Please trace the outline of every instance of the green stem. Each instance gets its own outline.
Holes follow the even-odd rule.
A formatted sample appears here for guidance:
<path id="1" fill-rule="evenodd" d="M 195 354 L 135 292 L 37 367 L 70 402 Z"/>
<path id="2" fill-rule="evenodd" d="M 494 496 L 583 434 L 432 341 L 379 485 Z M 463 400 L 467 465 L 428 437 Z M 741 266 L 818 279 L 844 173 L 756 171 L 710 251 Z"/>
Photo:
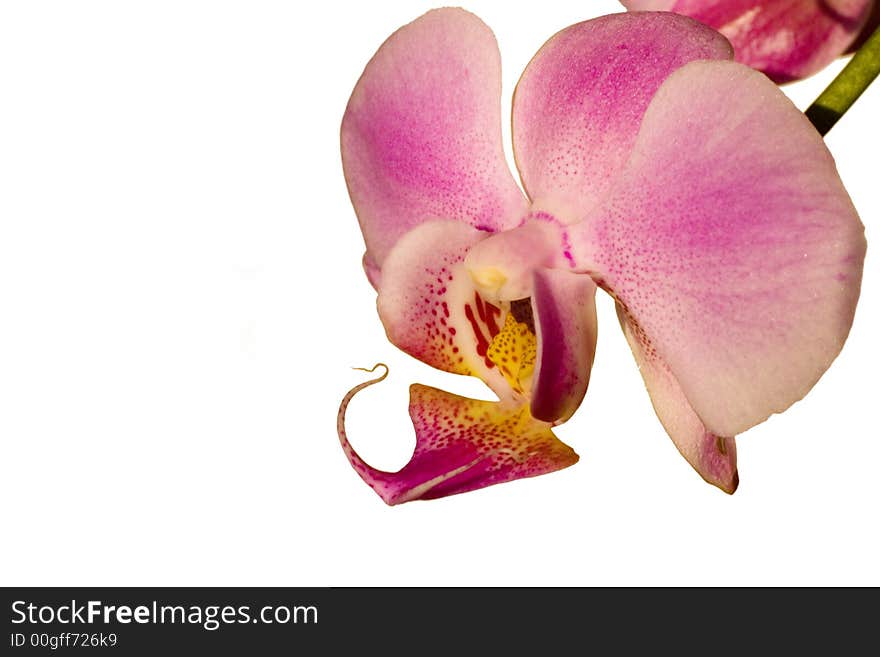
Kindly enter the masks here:
<path id="1" fill-rule="evenodd" d="M 821 135 L 825 136 L 836 123 L 880 73 L 880 28 L 878 28 L 854 55 L 848 64 L 807 110 L 805 114 Z"/>

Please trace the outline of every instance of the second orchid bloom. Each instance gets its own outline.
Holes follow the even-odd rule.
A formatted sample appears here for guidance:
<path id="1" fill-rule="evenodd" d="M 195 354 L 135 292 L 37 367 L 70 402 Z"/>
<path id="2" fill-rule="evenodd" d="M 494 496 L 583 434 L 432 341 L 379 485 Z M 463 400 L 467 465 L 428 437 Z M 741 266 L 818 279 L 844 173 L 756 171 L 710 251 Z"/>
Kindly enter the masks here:
<path id="1" fill-rule="evenodd" d="M 513 148 L 525 195 L 509 172 L 502 147 L 500 58 L 493 34 L 476 16 L 459 9 L 434 10 L 394 33 L 369 62 L 351 97 L 342 124 L 342 154 L 346 180 L 366 244 L 364 267 L 378 294 L 378 312 L 391 342 L 427 364 L 450 372 L 478 376 L 497 394 L 499 402 L 474 401 L 421 385 L 412 386 L 410 409 L 418 443 L 410 463 L 397 473 L 380 472 L 362 461 L 348 442 L 343 421 L 349 394 L 340 409 L 339 438 L 354 469 L 388 504 L 447 495 L 568 467 L 578 458 L 550 429 L 572 416 L 586 392 L 596 344 L 596 287 L 610 294 L 658 415 L 680 452 L 705 480 L 730 493 L 737 487 L 735 436 L 803 397 L 837 356 L 851 327 L 859 292 L 865 247 L 863 228 L 824 143 L 808 121 L 765 76 L 733 61 L 730 43 L 716 31 L 686 17 L 656 13 L 618 14 L 573 25 L 551 38 L 534 57 L 519 80 L 513 103 Z"/>
<path id="2" fill-rule="evenodd" d="M 692 17 L 718 30 L 730 40 L 734 48 L 736 60 L 764 72 L 778 83 L 790 82 L 812 75 L 843 54 L 866 26 L 876 5 L 875 0 L 620 0 L 622 5 L 631 10 L 671 11 Z M 877 25 L 872 21 L 868 28 L 873 29 Z"/>

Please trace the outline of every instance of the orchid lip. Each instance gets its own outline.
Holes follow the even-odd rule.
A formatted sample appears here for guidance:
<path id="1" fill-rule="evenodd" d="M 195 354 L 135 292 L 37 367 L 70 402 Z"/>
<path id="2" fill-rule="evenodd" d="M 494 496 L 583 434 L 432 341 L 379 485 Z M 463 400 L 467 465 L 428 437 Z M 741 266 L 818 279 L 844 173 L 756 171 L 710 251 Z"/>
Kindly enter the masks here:
<path id="1" fill-rule="evenodd" d="M 389 505 L 456 494 L 524 477 L 531 477 L 568 467 L 578 461 L 578 456 L 552 434 L 549 424 L 535 420 L 529 414 L 527 406 L 467 399 L 436 389 L 414 384 L 410 389 L 410 413 L 416 432 L 416 446 L 410 461 L 398 472 L 385 472 L 372 467 L 363 461 L 350 443 L 345 425 L 346 410 L 358 392 L 385 379 L 388 373 L 387 365 L 379 364 L 366 372 L 373 372 L 380 367 L 384 370 L 379 376 L 353 387 L 341 402 L 337 418 L 337 433 L 345 455 L 359 476 Z"/>

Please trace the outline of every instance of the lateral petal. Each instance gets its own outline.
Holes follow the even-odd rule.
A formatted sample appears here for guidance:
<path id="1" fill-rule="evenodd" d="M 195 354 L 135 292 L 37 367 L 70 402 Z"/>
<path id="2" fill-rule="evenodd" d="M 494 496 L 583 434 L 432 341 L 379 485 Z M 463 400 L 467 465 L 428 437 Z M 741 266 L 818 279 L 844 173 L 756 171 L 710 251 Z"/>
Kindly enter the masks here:
<path id="1" fill-rule="evenodd" d="M 739 480 L 736 462 L 736 449 L 735 438 L 720 437 L 708 431 L 694 411 L 668 367 L 659 357 L 647 337 L 626 313 L 618 303 L 617 310 L 621 325 L 633 353 L 656 413 L 666 431 L 681 454 L 704 480 L 731 494 L 736 490 Z"/>
<path id="2" fill-rule="evenodd" d="M 838 175 L 830 152 L 808 121 L 766 76 L 733 62 L 692 62 L 670 76 L 660 89 L 646 113 L 633 156 L 603 211 L 579 227 L 578 248 L 590 250 L 601 285 L 612 292 L 649 338 L 708 431 L 720 436 L 734 436 L 803 398 L 839 353 L 851 326 L 859 293 L 865 249 L 864 229 Z"/>
<path id="3" fill-rule="evenodd" d="M 508 481 L 548 473 L 573 465 L 579 459 L 575 452 L 553 435 L 548 424 L 532 419 L 526 405 L 513 406 L 500 403 L 469 399 L 426 386 L 416 384 L 410 387 L 410 413 L 416 433 L 416 447 L 410 462 L 397 473 L 384 472 L 371 467 L 360 458 L 348 440 L 345 428 L 345 412 L 353 396 L 365 387 L 384 379 L 385 373 L 379 378 L 360 385 L 346 395 L 340 407 L 337 427 L 340 440 L 347 457 L 358 474 L 389 506 L 418 499 L 432 499 L 465 492 Z"/>
<path id="4" fill-rule="evenodd" d="M 578 221 L 605 195 L 625 164 L 632 149 L 645 110 L 664 78 L 684 64 L 695 59 L 729 59 L 733 55 L 729 43 L 713 30 L 693 20 L 673 14 L 622 14 L 597 18 L 568 27 L 551 38 L 530 61 L 515 90 L 513 106 L 513 140 L 515 156 L 522 182 L 536 209 L 548 212 L 564 223 Z"/>
<path id="5" fill-rule="evenodd" d="M 351 199 L 358 216 L 368 251 L 365 263 L 372 280 L 399 237 L 425 220 L 441 218 L 455 219 L 488 230 L 498 230 L 519 223 L 527 204 L 506 164 L 502 146 L 500 108 L 500 57 L 494 35 L 482 21 L 462 9 L 433 10 L 395 32 L 371 59 L 352 94 L 342 122 L 341 139 L 343 165 Z"/>

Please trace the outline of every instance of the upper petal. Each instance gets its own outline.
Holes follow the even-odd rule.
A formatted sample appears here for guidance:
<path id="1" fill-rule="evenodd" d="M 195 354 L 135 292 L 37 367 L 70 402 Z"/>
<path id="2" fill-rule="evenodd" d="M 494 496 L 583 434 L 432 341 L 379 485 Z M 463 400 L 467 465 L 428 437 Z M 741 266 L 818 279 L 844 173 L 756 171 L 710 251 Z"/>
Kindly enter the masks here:
<path id="1" fill-rule="evenodd" d="M 730 59 L 730 44 L 716 32 L 690 19 L 672 14 L 616 14 L 573 25 L 556 34 L 536 54 L 519 80 L 513 102 L 513 141 L 516 160 L 525 189 L 538 209 L 547 211 L 566 223 L 579 220 L 610 188 L 630 154 L 646 107 L 663 80 L 673 71 L 694 59 Z"/>
<path id="2" fill-rule="evenodd" d="M 342 122 L 341 139 L 344 173 L 368 250 L 367 263 L 370 268 L 379 268 L 400 235 L 427 219 L 453 218 L 491 231 L 517 224 L 525 210 L 525 200 L 507 166 L 502 147 L 500 108 L 500 57 L 495 39 L 488 27 L 472 14 L 456 8 L 431 11 L 393 34 L 371 59 L 352 94 Z"/>
<path id="3" fill-rule="evenodd" d="M 838 354 L 850 329 L 859 293 L 865 248 L 864 229 L 839 178 L 830 152 L 808 121 L 765 76 L 733 62 L 692 62 L 673 74 L 661 87 L 647 111 L 632 158 L 605 208 L 595 218 L 579 226 L 578 248 L 591 250 L 597 274 L 649 337 L 707 430 L 719 436 L 734 436 L 804 396 Z"/>
<path id="4" fill-rule="evenodd" d="M 674 11 L 694 18 L 720 31 L 730 40 L 734 47 L 736 60 L 763 71 L 779 83 L 805 77 L 819 70 L 843 53 L 856 37 L 867 18 L 874 0 L 625 0 L 621 3 L 629 9 L 645 9 Z"/>

